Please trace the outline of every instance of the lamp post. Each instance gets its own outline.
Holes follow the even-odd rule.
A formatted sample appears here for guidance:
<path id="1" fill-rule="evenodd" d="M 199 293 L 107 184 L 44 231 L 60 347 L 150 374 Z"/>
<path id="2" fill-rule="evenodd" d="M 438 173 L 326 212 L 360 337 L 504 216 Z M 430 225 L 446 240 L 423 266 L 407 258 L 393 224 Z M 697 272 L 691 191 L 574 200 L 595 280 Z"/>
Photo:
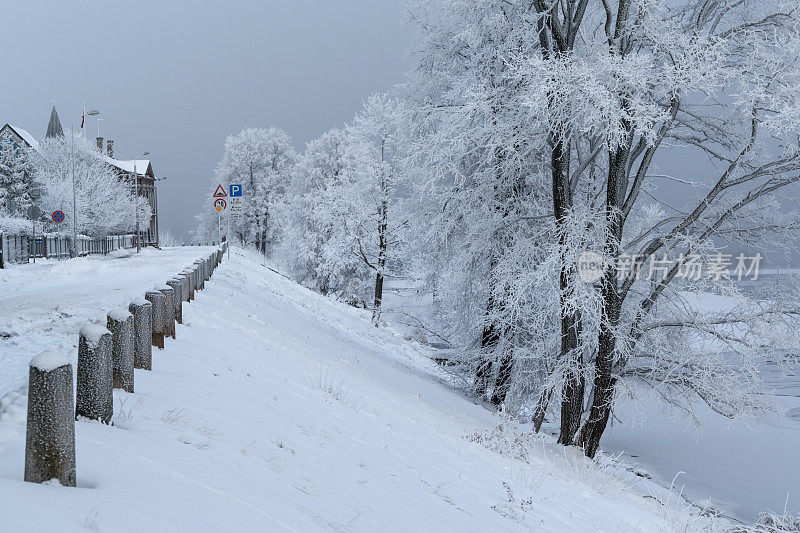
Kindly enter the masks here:
<path id="1" fill-rule="evenodd" d="M 78 118 L 84 119 L 87 116 L 96 116 L 101 113 L 95 109 L 87 112 L 85 111 L 75 119 L 72 121 L 71 140 L 71 155 L 72 177 L 73 209 L 73 218 L 72 222 L 73 226 L 73 237 L 71 257 L 77 257 L 77 205 L 76 182 L 75 159 L 74 147 L 75 137 L 75 124 Z"/>
<path id="2" fill-rule="evenodd" d="M 139 253 L 141 249 L 140 237 L 139 214 L 139 204 L 140 195 L 139 184 L 139 179 L 136 167 L 138 157 L 143 157 L 149 155 L 149 151 L 145 151 L 134 159 L 134 167 L 135 193 L 135 209 L 136 231 L 136 243 L 137 253 Z"/>
<path id="3" fill-rule="evenodd" d="M 167 180 L 166 176 L 154 179 L 154 189 L 153 193 L 154 203 L 154 211 L 153 215 L 155 224 L 156 242 L 156 246 L 160 247 L 160 235 L 158 215 L 158 211 L 157 202 L 158 202 L 157 195 L 157 182 Z"/>

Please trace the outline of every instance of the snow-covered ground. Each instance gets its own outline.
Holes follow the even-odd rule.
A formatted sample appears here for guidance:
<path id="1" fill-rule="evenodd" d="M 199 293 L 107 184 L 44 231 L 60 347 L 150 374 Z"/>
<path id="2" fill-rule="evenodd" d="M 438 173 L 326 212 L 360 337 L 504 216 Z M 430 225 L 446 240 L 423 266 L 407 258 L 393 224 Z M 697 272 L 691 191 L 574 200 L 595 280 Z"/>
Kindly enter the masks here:
<path id="1" fill-rule="evenodd" d="M 106 256 L 88 256 L 67 261 L 37 259 L 36 263 L 18 265 L 10 264 L 0 272 L 0 357 L 3 366 L 0 372 L 0 395 L 27 386 L 28 361 L 43 350 L 72 353 L 77 361 L 78 330 L 88 320 L 96 320 L 105 325 L 105 314 L 114 307 L 126 307 L 132 299 L 143 296 L 146 291 L 161 285 L 198 259 L 209 256 L 213 247 L 185 247 L 160 250 L 145 248 L 137 255 L 134 250 L 118 250 Z"/>
<path id="2" fill-rule="evenodd" d="M 194 302 L 184 306 L 184 323 L 163 351 L 154 351 L 153 372 L 136 370 L 135 395 L 116 391 L 114 425 L 77 422 L 77 488 L 23 483 L 25 396 L 5 395 L 0 421 L 0 531 L 202 531 L 604 531 L 651 531 L 698 530 L 706 520 L 689 514 L 677 496 L 668 494 L 614 462 L 601 469 L 575 452 L 555 445 L 550 438 L 531 435 L 455 392 L 421 347 L 406 342 L 389 330 L 370 326 L 369 314 L 325 299 L 264 268 L 256 258 L 235 249 Z M 66 311 L 77 330 L 77 317 L 101 316 L 106 307 L 143 291 L 203 250 L 189 249 L 155 256 L 135 267 L 141 284 L 129 283 L 104 306 L 95 295 L 81 304 L 73 300 Z M 88 267 L 83 274 L 77 262 L 62 264 L 61 298 L 52 290 L 47 296 L 53 303 L 77 298 L 104 268 Z M 17 345 L 26 357 L 40 348 L 40 341 L 17 335 Z M 2 383 L 19 385 L 19 362 L 12 358 L 10 378 L 3 364 Z M 52 319 L 21 308 L 31 322 Z M 58 350 L 74 350 L 73 343 L 65 339 Z M 4 307 L 4 317 L 16 317 L 14 308 Z M 16 320 L 20 335 L 31 331 Z"/>
<path id="3" fill-rule="evenodd" d="M 698 403 L 697 408 L 698 426 L 664 405 L 662 401 L 646 392 L 634 403 L 619 402 L 600 447 L 607 453 L 634 467 L 663 487 L 673 486 L 691 501 L 702 507 L 711 508 L 745 523 L 753 523 L 759 513 L 769 510 L 782 514 L 786 510 L 795 515 L 800 514 L 800 367 L 779 370 L 772 366 L 764 368 L 767 388 L 778 396 L 779 412 L 761 418 L 732 422 Z M 403 326 L 409 336 L 420 335 L 421 322 L 413 317 L 425 316 L 430 302 L 420 300 L 414 287 L 403 281 L 389 286 L 384 317 Z M 730 298 L 698 292 L 690 298 L 694 305 L 706 310 L 723 310 L 734 305 Z M 785 269 L 763 270 L 761 280 L 743 282 L 745 291 L 757 296 L 761 288 L 774 282 L 775 273 L 796 272 Z M 544 425 L 544 430 L 554 434 L 558 432 L 557 422 Z M 434 344 L 438 340 L 426 330 L 428 340 Z"/>

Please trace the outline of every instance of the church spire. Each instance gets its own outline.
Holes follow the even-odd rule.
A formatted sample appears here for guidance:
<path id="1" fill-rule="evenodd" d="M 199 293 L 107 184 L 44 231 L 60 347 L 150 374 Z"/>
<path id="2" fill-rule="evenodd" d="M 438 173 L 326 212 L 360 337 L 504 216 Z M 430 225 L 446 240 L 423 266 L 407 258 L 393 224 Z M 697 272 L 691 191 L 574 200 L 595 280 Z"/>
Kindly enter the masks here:
<path id="1" fill-rule="evenodd" d="M 63 131 L 59 117 L 55 107 L 55 105 L 53 105 L 47 130 L 46 134 L 46 138 L 51 138 L 60 136 L 64 136 Z"/>

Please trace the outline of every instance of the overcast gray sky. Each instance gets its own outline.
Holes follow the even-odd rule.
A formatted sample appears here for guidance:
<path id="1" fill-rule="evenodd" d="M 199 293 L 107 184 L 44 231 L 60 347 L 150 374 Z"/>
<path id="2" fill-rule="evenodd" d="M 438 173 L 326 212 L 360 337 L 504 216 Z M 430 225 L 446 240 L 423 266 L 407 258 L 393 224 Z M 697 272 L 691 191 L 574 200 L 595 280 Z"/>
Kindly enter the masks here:
<path id="1" fill-rule="evenodd" d="M 9 2 L 3 4 L 0 31 L 3 48 L 0 90 L 0 126 L 6 122 L 20 126 L 40 139 L 46 131 L 53 91 L 65 131 L 84 106 L 101 109 L 101 136 L 115 140 L 115 156 L 127 159 L 149 149 L 156 174 L 170 179 L 159 184 L 159 208 L 162 225 L 187 238 L 206 194 L 213 167 L 222 155 L 224 137 L 245 127 L 274 125 L 287 130 L 299 148 L 327 129 L 349 120 L 369 93 L 387 89 L 403 79 L 412 29 L 404 21 L 404 0 L 332 0 L 150 1 L 122 2 L 107 0 L 64 2 Z M 88 119 L 88 137 L 96 137 L 97 121 Z"/>

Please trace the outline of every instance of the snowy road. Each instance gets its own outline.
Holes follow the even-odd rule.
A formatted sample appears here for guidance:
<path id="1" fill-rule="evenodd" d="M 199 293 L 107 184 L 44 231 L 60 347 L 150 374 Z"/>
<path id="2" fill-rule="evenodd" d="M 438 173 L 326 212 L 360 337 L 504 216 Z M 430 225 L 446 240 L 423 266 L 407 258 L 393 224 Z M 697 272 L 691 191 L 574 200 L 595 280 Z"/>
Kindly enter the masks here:
<path id="1" fill-rule="evenodd" d="M 0 395 L 26 387 L 28 374 L 28 363 L 32 357 L 45 349 L 72 354 L 76 360 L 79 328 L 88 320 L 98 320 L 104 324 L 107 311 L 116 306 L 127 306 L 132 299 L 143 296 L 145 291 L 162 284 L 196 260 L 209 254 L 212 248 L 202 247 L 186 247 L 160 250 L 146 248 L 138 255 L 129 250 L 122 250 L 106 256 L 92 256 L 66 261 L 38 260 L 35 264 L 11 265 L 0 271 L 0 363 Z"/>
<path id="2" fill-rule="evenodd" d="M 323 298 L 260 266 L 258 258 L 235 250 L 193 302 L 184 307 L 184 323 L 163 351 L 154 351 L 153 372 L 136 370 L 135 395 L 116 390 L 113 426 L 81 421 L 76 426 L 78 489 L 23 483 L 25 398 L 6 396 L 0 415 L 0 531 L 515 531 L 570 532 L 669 531 L 701 524 L 706 519 L 690 516 L 678 505 L 663 506 L 630 489 L 629 484 L 642 479 L 616 466 L 603 472 L 577 452 L 555 445 L 552 439 L 532 435 L 452 390 L 422 347 L 408 343 L 388 329 L 371 326 L 370 314 Z M 161 271 L 146 275 L 161 280 Z M 74 306 L 70 313 L 87 314 Z"/>

